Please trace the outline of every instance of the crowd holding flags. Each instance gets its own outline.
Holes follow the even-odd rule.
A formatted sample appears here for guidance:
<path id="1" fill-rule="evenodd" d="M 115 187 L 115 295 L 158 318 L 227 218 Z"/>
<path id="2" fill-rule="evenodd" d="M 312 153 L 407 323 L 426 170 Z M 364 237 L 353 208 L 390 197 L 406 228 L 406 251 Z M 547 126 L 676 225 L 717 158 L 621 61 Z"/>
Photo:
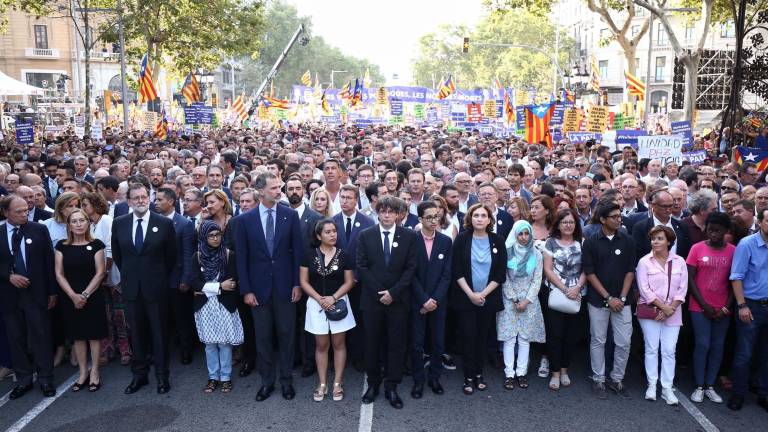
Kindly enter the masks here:
<path id="1" fill-rule="evenodd" d="M 181 91 L 182 94 L 185 98 L 188 104 L 202 101 L 201 90 L 198 82 L 196 78 L 194 73 L 190 72 L 187 76 Z"/>
<path id="2" fill-rule="evenodd" d="M 768 168 L 768 150 L 764 150 L 759 148 L 752 148 L 740 146 L 736 146 L 733 151 L 735 161 L 740 165 L 742 165 L 747 162 L 756 163 L 758 171 L 762 171 Z"/>
<path id="3" fill-rule="evenodd" d="M 157 92 L 154 85 L 152 77 L 152 71 L 148 61 L 148 54 L 145 54 L 142 59 L 139 75 L 139 92 L 138 99 L 139 103 L 143 103 L 153 101 L 157 98 Z"/>
<path id="4" fill-rule="evenodd" d="M 232 106 L 232 108 L 240 119 L 241 121 L 245 121 L 248 117 L 248 110 L 245 105 L 244 95 L 241 95 L 237 97 Z"/>
<path id="5" fill-rule="evenodd" d="M 443 82 L 438 91 L 437 98 L 441 100 L 446 98 L 455 92 L 456 88 L 455 82 L 451 74 L 445 82 Z"/>
<path id="6" fill-rule="evenodd" d="M 350 87 L 350 83 L 346 82 L 342 88 L 340 94 L 341 99 L 346 102 L 348 102 L 351 98 Z"/>
<path id="7" fill-rule="evenodd" d="M 356 78 L 353 92 L 351 96 L 350 102 L 350 106 L 356 106 L 362 103 L 363 86 L 359 79 Z"/>
<path id="8" fill-rule="evenodd" d="M 549 124 L 554 112 L 555 104 L 549 103 L 541 105 L 529 106 L 525 108 L 525 133 L 527 142 L 532 143 L 538 143 L 545 140 L 549 148 L 552 148 L 552 138 L 549 129 Z"/>
<path id="9" fill-rule="evenodd" d="M 275 98 L 271 96 L 263 96 L 263 103 L 266 108 L 288 109 L 290 108 L 288 100 L 281 99 Z"/>
<path id="10" fill-rule="evenodd" d="M 154 133 L 154 137 L 162 140 L 167 137 L 167 131 L 168 123 L 166 117 L 166 112 L 164 107 L 160 113 L 160 117 L 156 125 Z"/>
<path id="11" fill-rule="evenodd" d="M 626 85 L 629 95 L 636 96 L 640 100 L 644 100 L 646 91 L 646 87 L 644 83 L 638 78 L 632 74 L 628 71 L 625 71 Z"/>

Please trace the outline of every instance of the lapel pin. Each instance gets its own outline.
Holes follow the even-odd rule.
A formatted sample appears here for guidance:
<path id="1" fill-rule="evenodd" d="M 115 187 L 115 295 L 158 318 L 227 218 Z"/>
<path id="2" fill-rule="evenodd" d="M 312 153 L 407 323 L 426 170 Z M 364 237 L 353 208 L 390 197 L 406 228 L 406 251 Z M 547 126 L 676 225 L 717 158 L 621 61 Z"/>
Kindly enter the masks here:
<path id="1" fill-rule="evenodd" d="M 355 227 L 360 227 L 360 222 L 355 222 Z"/>
<path id="2" fill-rule="evenodd" d="M 88 245 L 87 247 L 86 245 L 86 249 L 89 251 L 91 251 L 93 249 L 92 246 Z"/>
<path id="3" fill-rule="evenodd" d="M 493 248 L 492 251 L 494 254 L 497 254 L 498 252 L 497 248 Z"/>
<path id="4" fill-rule="evenodd" d="M 502 220 L 498 220 L 498 225 L 502 225 L 503 224 Z"/>
<path id="5" fill-rule="evenodd" d="M 617 256 L 621 254 L 621 250 L 620 249 L 616 249 L 615 252 L 615 253 Z"/>
<path id="6" fill-rule="evenodd" d="M 443 254 L 439 254 L 438 257 L 438 259 L 442 259 L 440 260 L 444 259 L 444 255 Z"/>
<path id="7" fill-rule="evenodd" d="M 397 242 L 393 242 L 392 245 L 393 249 L 394 248 L 398 247 L 398 243 Z"/>
<path id="8" fill-rule="evenodd" d="M 32 240 L 28 238 L 26 240 L 26 244 L 32 244 Z"/>
<path id="9" fill-rule="evenodd" d="M 334 271 L 338 270 L 338 266 L 336 265 L 335 265 L 331 267 L 331 270 Z"/>
<path id="10" fill-rule="evenodd" d="M 158 232 L 158 228 L 157 227 L 153 227 L 152 230 L 154 232 Z"/>

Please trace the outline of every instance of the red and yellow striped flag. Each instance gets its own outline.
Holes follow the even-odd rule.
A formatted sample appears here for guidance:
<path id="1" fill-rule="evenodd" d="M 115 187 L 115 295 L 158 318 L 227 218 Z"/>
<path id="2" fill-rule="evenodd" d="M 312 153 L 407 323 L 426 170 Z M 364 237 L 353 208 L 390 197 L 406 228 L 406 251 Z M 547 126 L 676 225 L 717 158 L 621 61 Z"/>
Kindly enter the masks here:
<path id="1" fill-rule="evenodd" d="M 552 137 L 549 131 L 549 124 L 554 112 L 555 104 L 550 103 L 534 106 L 526 106 L 525 111 L 526 139 L 529 144 L 537 144 L 542 141 L 546 141 L 548 147 L 552 148 Z"/>
<path id="2" fill-rule="evenodd" d="M 451 75 L 449 75 L 448 79 L 441 85 L 436 96 L 440 100 L 444 99 L 454 93 L 456 89 L 455 82 Z"/>
<path id="3" fill-rule="evenodd" d="M 145 54 L 142 59 L 139 75 L 139 92 L 138 99 L 139 103 L 143 103 L 153 101 L 157 98 L 157 92 L 153 84 L 151 67 L 148 62 L 148 54 Z"/>
<path id="4" fill-rule="evenodd" d="M 302 75 L 301 80 L 302 84 L 306 86 L 311 86 L 311 74 L 309 70 L 308 70 Z"/>
<path id="5" fill-rule="evenodd" d="M 646 91 L 646 87 L 644 83 L 638 78 L 629 72 L 625 70 L 626 85 L 629 95 L 637 96 L 638 100 L 644 100 Z"/>
<path id="6" fill-rule="evenodd" d="M 245 106 L 245 102 L 242 94 L 234 101 L 232 108 L 237 114 L 241 121 L 245 121 L 248 117 L 247 110 Z"/>

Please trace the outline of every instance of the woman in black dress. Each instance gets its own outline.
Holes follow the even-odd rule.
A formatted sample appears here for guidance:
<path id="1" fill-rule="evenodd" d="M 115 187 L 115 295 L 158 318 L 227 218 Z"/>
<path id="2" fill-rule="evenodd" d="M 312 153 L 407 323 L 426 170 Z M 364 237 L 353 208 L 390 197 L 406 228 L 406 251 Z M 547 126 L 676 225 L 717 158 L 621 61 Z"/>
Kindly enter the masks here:
<path id="1" fill-rule="evenodd" d="M 68 338 L 74 341 L 74 349 L 81 375 L 73 386 L 73 391 L 80 391 L 87 383 L 91 393 L 99 390 L 101 384 L 99 370 L 100 339 L 106 337 L 108 333 L 104 295 L 92 295 L 99 288 L 105 273 L 104 243 L 91 235 L 89 219 L 82 210 L 78 209 L 67 216 L 67 238 L 58 242 L 55 247 L 55 271 L 57 281 L 68 299 L 62 302 Z M 89 377 L 87 367 L 87 351 L 90 347 L 92 368 Z"/>

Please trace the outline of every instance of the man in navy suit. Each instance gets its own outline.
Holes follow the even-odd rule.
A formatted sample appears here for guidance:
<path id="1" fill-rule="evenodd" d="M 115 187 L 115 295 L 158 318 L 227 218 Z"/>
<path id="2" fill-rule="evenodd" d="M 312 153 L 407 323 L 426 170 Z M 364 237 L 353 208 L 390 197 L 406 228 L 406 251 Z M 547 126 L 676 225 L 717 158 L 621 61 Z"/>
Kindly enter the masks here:
<path id="1" fill-rule="evenodd" d="M 49 158 L 45 164 L 45 171 L 46 175 L 43 179 L 42 185 L 45 190 L 46 196 L 46 203 L 49 207 L 54 208 L 55 200 L 59 193 L 59 187 L 60 185 L 58 180 L 59 160 L 55 158 Z"/>
<path id="2" fill-rule="evenodd" d="M 414 229 L 419 222 L 418 216 L 414 213 L 411 213 L 410 211 L 412 200 L 412 195 L 410 191 L 404 188 L 398 191 L 397 197 L 401 199 L 406 203 L 406 210 L 400 213 L 398 219 L 398 224 L 406 228 L 410 229 Z"/>
<path id="3" fill-rule="evenodd" d="M 175 212 L 175 205 L 177 198 L 175 190 L 168 188 L 157 189 L 155 205 L 158 213 L 172 220 L 174 228 L 176 240 L 177 257 L 175 266 L 169 277 L 170 296 L 169 301 L 173 324 L 178 335 L 181 351 L 181 364 L 191 364 L 196 335 L 195 322 L 194 324 L 193 294 L 190 290 L 190 284 L 193 262 L 193 255 L 196 250 L 196 237 L 194 225 L 190 220 Z"/>
<path id="4" fill-rule="evenodd" d="M 434 393 L 440 395 L 444 392 L 439 380 L 441 371 L 443 367 L 441 359 L 444 352 L 444 339 L 447 308 L 447 291 L 450 284 L 452 240 L 447 236 L 436 231 L 440 223 L 438 205 L 432 201 L 424 201 L 417 206 L 421 226 L 416 244 L 417 252 L 417 263 L 416 272 L 412 282 L 411 321 L 411 355 L 414 383 L 411 394 L 414 399 L 422 398 L 425 379 L 423 363 L 427 323 L 431 331 L 431 359 L 429 369 L 428 384 Z"/>
<path id="5" fill-rule="evenodd" d="M 652 251 L 648 233 L 655 225 L 664 225 L 672 228 L 676 235 L 676 239 L 672 246 L 671 252 L 680 256 L 686 258 L 691 246 L 691 242 L 688 228 L 679 221 L 671 217 L 673 202 L 673 196 L 665 189 L 655 192 L 651 197 L 651 206 L 652 212 L 649 212 L 647 217 L 635 223 L 632 228 L 632 235 L 636 248 L 636 259 L 638 260 Z"/>
<path id="6" fill-rule="evenodd" d="M 280 380 L 283 397 L 288 400 L 295 398 L 295 391 L 292 384 L 292 372 L 294 351 L 296 303 L 301 299 L 301 289 L 299 283 L 299 268 L 304 250 L 304 241 L 297 212 L 286 205 L 278 205 L 281 195 L 281 182 L 273 173 L 262 173 L 255 179 L 255 187 L 260 193 L 260 203 L 255 210 L 240 215 L 235 243 L 240 290 L 246 304 L 252 307 L 258 356 L 258 367 L 262 380 L 262 385 L 255 398 L 258 402 L 268 398 L 274 390 L 275 368 L 272 360 L 273 330 L 277 331 L 279 351 Z"/>
<path id="7" fill-rule="evenodd" d="M 510 232 L 514 223 L 513 218 L 504 210 L 497 207 L 497 202 L 499 194 L 498 188 L 492 183 L 488 182 L 481 184 L 478 188 L 478 195 L 481 203 L 490 209 L 496 223 L 494 227 L 493 232 L 499 235 L 505 241 Z"/>
<path id="8" fill-rule="evenodd" d="M 37 371 L 37 378 L 45 397 L 54 397 L 56 392 L 53 383 L 53 361 L 51 328 L 48 311 L 56 305 L 58 290 L 53 272 L 54 264 L 53 249 L 48 231 L 44 225 L 27 221 L 28 207 L 24 199 L 11 195 L 0 200 L 0 209 L 7 219 L 0 231 L 0 313 L 5 326 L 17 383 L 9 395 L 9 399 L 17 399 L 32 389 L 33 373 Z M 28 347 L 32 350 L 34 366 L 28 355 Z"/>
<path id="9" fill-rule="evenodd" d="M 133 354 L 131 368 L 133 375 L 133 380 L 125 390 L 125 394 L 133 394 L 148 383 L 149 366 L 147 360 L 147 348 L 151 343 L 157 381 L 157 390 L 159 394 L 165 394 L 170 390 L 168 352 L 168 327 L 169 275 L 173 272 L 176 265 L 177 253 L 175 233 L 172 221 L 149 210 L 149 192 L 145 185 L 137 182 L 130 185 L 127 195 L 132 212 L 113 220 L 111 242 L 114 263 L 121 272 L 121 285 L 130 329 Z M 149 328 L 150 337 L 146 338 L 144 329 Z"/>
<path id="10" fill-rule="evenodd" d="M 411 305 L 411 286 L 417 264 L 417 248 L 418 236 L 416 232 L 396 225 L 398 214 L 408 210 L 405 202 L 399 198 L 384 196 L 377 201 L 376 208 L 380 223 L 364 230 L 359 234 L 356 261 L 358 274 L 361 285 L 361 313 L 365 326 L 366 342 L 365 353 L 368 388 L 362 399 L 363 404 L 373 403 L 378 395 L 382 377 L 379 354 L 384 345 L 385 338 L 387 343 L 385 376 L 383 380 L 385 385 L 385 396 L 392 407 L 400 409 L 404 404 L 395 390 L 402 379 L 402 372 L 406 355 L 407 325 L 408 315 Z"/>

